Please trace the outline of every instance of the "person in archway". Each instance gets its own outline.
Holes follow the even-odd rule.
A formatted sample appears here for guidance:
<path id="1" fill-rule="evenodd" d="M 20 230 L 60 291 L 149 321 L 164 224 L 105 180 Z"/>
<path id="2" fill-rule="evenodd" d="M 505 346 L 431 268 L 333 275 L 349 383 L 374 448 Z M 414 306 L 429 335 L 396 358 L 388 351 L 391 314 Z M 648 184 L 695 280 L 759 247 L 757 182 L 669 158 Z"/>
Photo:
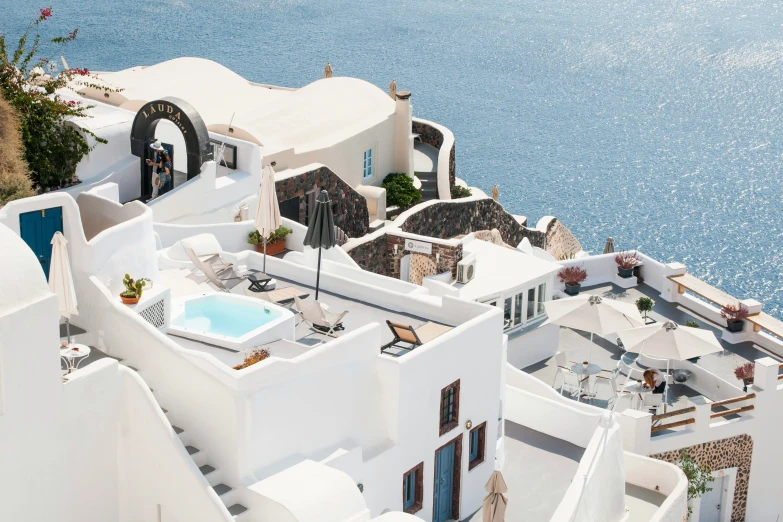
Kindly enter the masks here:
<path id="1" fill-rule="evenodd" d="M 160 181 L 159 195 L 163 195 L 173 188 L 173 165 L 172 160 L 167 150 L 163 149 L 160 153 L 161 160 L 158 174 Z"/>
<path id="2" fill-rule="evenodd" d="M 152 166 L 152 188 L 151 199 L 155 199 L 159 194 L 161 188 L 161 180 L 159 176 L 159 173 L 161 169 L 161 152 L 165 151 L 159 140 L 156 140 L 150 144 L 150 148 L 155 151 L 154 155 L 154 159 L 146 159 L 147 165 Z"/>

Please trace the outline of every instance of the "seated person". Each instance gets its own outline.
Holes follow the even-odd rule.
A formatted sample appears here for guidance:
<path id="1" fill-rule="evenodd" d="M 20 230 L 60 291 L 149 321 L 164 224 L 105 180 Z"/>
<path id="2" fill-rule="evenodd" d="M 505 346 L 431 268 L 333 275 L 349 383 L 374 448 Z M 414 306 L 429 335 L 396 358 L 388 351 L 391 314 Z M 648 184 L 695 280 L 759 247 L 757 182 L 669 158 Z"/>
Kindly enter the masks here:
<path id="1" fill-rule="evenodd" d="M 660 370 L 653 368 L 644 370 L 643 377 L 646 387 L 653 389 L 653 394 L 663 394 L 666 386 L 666 381 L 664 376 Z"/>

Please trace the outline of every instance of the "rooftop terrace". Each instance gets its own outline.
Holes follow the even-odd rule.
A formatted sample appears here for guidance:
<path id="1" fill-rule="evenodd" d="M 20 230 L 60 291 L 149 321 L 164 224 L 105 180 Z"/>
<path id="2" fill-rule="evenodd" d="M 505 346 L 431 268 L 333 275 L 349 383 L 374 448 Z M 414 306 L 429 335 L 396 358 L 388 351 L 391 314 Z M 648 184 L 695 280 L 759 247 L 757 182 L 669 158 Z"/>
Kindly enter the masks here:
<path id="1" fill-rule="evenodd" d="M 681 305 L 664 301 L 658 292 L 644 284 L 625 290 L 611 283 L 583 288 L 582 292 L 631 303 L 643 296 L 652 298 L 655 302 L 652 312 L 648 313 L 648 317 L 658 322 L 669 320 L 684 324 L 689 320 L 697 322 L 700 328 L 713 331 L 723 347 L 724 352 L 704 356 L 698 359 L 696 366 L 737 388 L 736 395 L 741 395 L 743 383 L 734 376 L 734 367 L 767 356 L 780 360 L 778 356 L 767 352 L 754 343 L 746 342 L 731 344 L 722 340 L 721 335 L 724 327 Z M 604 370 L 615 370 L 623 357 L 633 368 L 642 370 L 647 367 L 642 364 L 632 362 L 637 354 L 624 353 L 614 342 L 595 335 L 591 347 L 590 334 L 560 327 L 559 338 L 559 350 L 566 352 L 569 361 L 581 362 L 590 359 Z M 554 382 L 557 368 L 553 357 L 521 369 L 550 385 Z M 687 399 L 702 394 L 684 384 L 677 384 L 669 388 L 668 407 L 676 409 L 686 406 Z M 589 402 L 600 407 L 608 407 L 611 395 L 609 387 L 597 387 L 597 396 Z M 509 350 L 516 344 L 525 342 L 525 332 L 521 332 L 509 341 Z M 638 380 L 642 375 L 637 372 L 632 377 Z M 624 409 L 622 405 L 618 405 L 618 410 Z M 619 385 L 624 381 L 620 376 Z"/>

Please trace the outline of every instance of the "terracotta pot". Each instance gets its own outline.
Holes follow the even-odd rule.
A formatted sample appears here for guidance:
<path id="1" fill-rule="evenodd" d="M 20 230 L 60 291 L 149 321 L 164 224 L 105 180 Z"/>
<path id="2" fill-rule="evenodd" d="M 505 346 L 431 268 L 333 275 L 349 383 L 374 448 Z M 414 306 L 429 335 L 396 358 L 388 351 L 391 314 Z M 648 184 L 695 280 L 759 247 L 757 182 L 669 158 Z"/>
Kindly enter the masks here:
<path id="1" fill-rule="evenodd" d="M 120 295 L 121 299 L 123 303 L 129 305 L 136 304 L 140 301 L 140 297 L 130 298 Z"/>
<path id="2" fill-rule="evenodd" d="M 285 241 L 279 241 L 274 243 L 268 243 L 266 246 L 266 255 L 275 255 L 281 253 L 285 250 Z M 263 242 L 256 244 L 256 251 L 263 254 L 264 250 Z"/>

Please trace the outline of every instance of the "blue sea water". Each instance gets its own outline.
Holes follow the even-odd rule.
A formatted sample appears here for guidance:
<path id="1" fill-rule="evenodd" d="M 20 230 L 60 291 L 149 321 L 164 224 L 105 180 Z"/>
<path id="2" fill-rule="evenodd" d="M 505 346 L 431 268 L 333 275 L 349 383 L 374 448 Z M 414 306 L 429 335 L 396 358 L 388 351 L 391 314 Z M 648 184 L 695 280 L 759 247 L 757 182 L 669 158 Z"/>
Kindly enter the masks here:
<path id="1" fill-rule="evenodd" d="M 783 191 L 781 184 L 783 17 L 780 4 L 771 0 L 505 0 L 486 2 L 461 0 L 331 1 L 293 0 L 45 0 L 55 8 L 50 25 L 62 31 L 79 26 L 79 38 L 64 52 L 71 66 L 108 71 L 190 54 L 217 60 L 252 81 L 299 87 L 319 78 L 327 60 L 337 74 L 361 77 L 385 89 L 393 77 L 400 89 L 411 90 L 415 115 L 446 124 L 456 135 L 458 176 L 488 192 L 497 183 L 505 208 L 534 222 L 544 215 L 555 215 L 574 231 L 586 250 L 600 252 L 608 235 L 620 249 L 637 248 L 661 260 L 685 262 L 691 272 L 734 295 L 759 299 L 770 313 L 783 316 Z M 0 0 L 6 31 L 15 35 L 40 8 L 27 0 Z"/>

